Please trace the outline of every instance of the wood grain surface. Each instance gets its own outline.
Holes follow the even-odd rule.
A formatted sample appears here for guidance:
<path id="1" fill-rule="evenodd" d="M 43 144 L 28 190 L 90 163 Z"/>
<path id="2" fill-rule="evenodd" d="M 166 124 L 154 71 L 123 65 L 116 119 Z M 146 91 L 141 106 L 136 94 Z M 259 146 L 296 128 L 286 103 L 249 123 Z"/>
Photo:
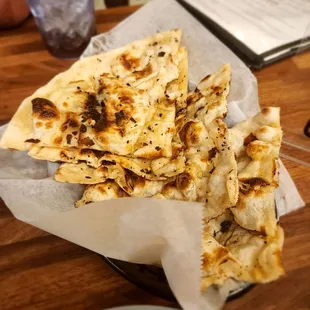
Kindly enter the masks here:
<path id="1" fill-rule="evenodd" d="M 0 204 L 0 309 L 104 309 L 115 306 L 138 304 L 164 305 L 178 308 L 178 305 L 151 295 L 136 287 L 124 279 L 103 262 L 97 254 L 17 220 L 2 201 Z M 308 206 L 280 219 L 286 234 L 283 259 L 287 275 L 276 282 L 257 286 L 244 296 L 226 304 L 224 310 L 241 309 L 309 309 L 310 303 L 310 231 L 309 227 L 310 217 L 310 168 L 288 160 L 283 160 Z M 45 49 L 33 20 L 29 18 L 20 28 L 0 32 L 0 122 L 5 123 L 11 118 L 22 100 L 48 81 L 56 74 L 68 68 L 74 61 L 62 60 L 51 57 Z M 304 53 L 273 65 L 254 73 L 258 79 L 259 95 L 261 106 L 273 105 L 282 107 L 282 123 L 285 133 L 285 140 L 296 141 L 304 146 L 310 141 L 303 137 L 302 129 L 310 115 L 310 53 Z M 107 31 L 138 8 L 136 7 L 124 7 L 97 12 L 97 33 Z M 291 149 L 289 155 L 300 158 L 307 155 L 301 154 L 295 149 Z"/>

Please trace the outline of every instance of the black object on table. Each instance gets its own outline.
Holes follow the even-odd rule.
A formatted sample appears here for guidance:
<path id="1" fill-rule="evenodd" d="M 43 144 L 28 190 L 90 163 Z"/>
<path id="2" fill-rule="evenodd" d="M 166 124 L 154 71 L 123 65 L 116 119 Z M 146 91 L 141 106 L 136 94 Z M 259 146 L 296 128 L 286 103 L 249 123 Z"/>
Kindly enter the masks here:
<path id="1" fill-rule="evenodd" d="M 152 265 L 137 264 L 101 256 L 105 262 L 113 268 L 117 272 L 133 284 L 149 293 L 170 301 L 176 302 L 174 295 L 170 288 L 163 269 L 161 267 Z M 237 290 L 230 293 L 227 301 L 230 301 L 243 295 L 253 288 L 255 284 L 246 284 L 245 286 Z"/>

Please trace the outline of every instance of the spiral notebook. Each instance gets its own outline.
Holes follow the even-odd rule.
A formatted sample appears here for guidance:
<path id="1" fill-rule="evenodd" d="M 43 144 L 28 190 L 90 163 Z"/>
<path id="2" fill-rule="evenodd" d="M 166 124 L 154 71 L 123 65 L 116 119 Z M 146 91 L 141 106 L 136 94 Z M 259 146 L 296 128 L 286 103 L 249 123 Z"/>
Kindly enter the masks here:
<path id="1" fill-rule="evenodd" d="M 310 48 L 310 0 L 234 0 L 180 0 L 181 3 L 192 13 L 207 27 L 212 31 L 228 46 L 251 66 L 258 68 Z"/>

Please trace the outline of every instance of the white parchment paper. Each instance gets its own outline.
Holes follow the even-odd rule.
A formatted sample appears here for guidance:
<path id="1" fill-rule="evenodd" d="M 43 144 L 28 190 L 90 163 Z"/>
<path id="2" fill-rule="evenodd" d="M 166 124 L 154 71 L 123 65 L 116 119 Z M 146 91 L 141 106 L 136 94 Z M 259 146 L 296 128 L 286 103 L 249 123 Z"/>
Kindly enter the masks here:
<path id="1" fill-rule="evenodd" d="M 161 263 L 164 269 L 171 288 L 182 307 L 187 310 L 210 309 L 220 309 L 228 293 L 227 286 L 219 290 L 209 289 L 204 296 L 200 296 L 200 246 L 202 211 L 202 205 L 195 203 L 132 198 L 126 198 L 91 204 L 83 208 L 75 209 L 73 203 L 81 196 L 84 187 L 73 184 L 58 183 L 53 180 L 52 175 L 56 165 L 32 159 L 24 152 L 0 150 L 0 195 L 16 218 L 108 257 L 139 263 Z M 181 28 L 183 32 L 182 44 L 189 50 L 189 76 L 191 83 L 196 83 L 207 74 L 217 70 L 223 64 L 229 62 L 232 66 L 233 75 L 229 100 L 229 113 L 226 121 L 230 126 L 254 114 L 259 110 L 256 79 L 239 59 L 174 0 L 156 0 L 151 2 L 125 20 L 110 32 L 94 37 L 83 56 L 101 53 L 152 34 L 157 31 L 168 30 L 172 28 Z M 290 176 L 282 164 L 280 179 L 280 187 L 277 193 L 278 213 L 281 215 L 301 207 L 303 203 Z M 2 135 L 6 126 L 0 128 L 0 136 Z"/>

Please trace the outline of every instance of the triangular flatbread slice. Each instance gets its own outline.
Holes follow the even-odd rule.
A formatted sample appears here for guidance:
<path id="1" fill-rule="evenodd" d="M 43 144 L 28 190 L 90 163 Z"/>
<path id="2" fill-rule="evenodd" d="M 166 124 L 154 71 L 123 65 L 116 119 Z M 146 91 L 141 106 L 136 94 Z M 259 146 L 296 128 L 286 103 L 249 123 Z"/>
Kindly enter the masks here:
<path id="1" fill-rule="evenodd" d="M 46 160 L 52 162 L 56 162 L 71 163 L 76 164 L 82 162 L 86 163 L 91 167 L 98 168 L 101 164 L 100 159 L 104 154 L 105 152 L 88 149 L 64 148 L 58 148 L 44 147 L 34 146 L 29 150 L 28 155 L 33 158 L 41 160 Z"/>
<path id="2" fill-rule="evenodd" d="M 237 167 L 233 152 L 230 146 L 230 137 L 226 124 L 222 121 L 227 111 L 227 97 L 229 89 L 231 70 L 229 65 L 224 65 L 219 71 L 210 75 L 203 79 L 193 91 L 189 95 L 187 99 L 187 105 L 179 115 L 178 121 L 182 123 L 180 127 L 179 136 L 185 147 L 185 156 L 186 160 L 184 173 L 177 175 L 175 184 L 176 190 L 173 188 L 173 184 L 168 184 L 164 187 L 164 191 L 168 199 L 177 197 L 181 199 L 193 201 L 200 201 L 206 203 L 205 214 L 205 219 L 207 220 L 220 214 L 227 208 L 235 205 L 238 196 L 237 175 Z"/>
<path id="3" fill-rule="evenodd" d="M 229 64 L 224 64 L 219 71 L 208 75 L 203 79 L 199 83 L 195 89 L 189 93 L 186 102 L 183 106 L 179 106 L 177 112 L 177 125 L 179 129 L 184 126 L 184 124 L 190 121 L 200 121 L 206 125 L 211 123 L 214 119 L 219 118 L 224 119 L 227 114 L 227 98 L 230 88 L 231 72 L 231 68 Z"/>
<path id="4" fill-rule="evenodd" d="M 62 164 L 57 170 L 54 178 L 56 181 L 61 182 L 80 184 L 95 184 L 104 182 L 106 179 L 111 178 L 108 168 L 104 167 L 96 169 L 89 166 L 85 163 L 81 162 L 77 164 L 66 163 Z"/>
<path id="5" fill-rule="evenodd" d="M 230 252 L 226 247 L 222 245 L 214 239 L 207 229 L 203 232 L 202 243 L 202 264 L 201 269 L 202 273 L 201 286 L 201 290 L 204 291 L 209 287 L 214 284 L 219 285 L 223 285 L 226 280 L 233 277 L 239 273 L 241 269 L 241 264 Z"/>
<path id="6" fill-rule="evenodd" d="M 31 145 L 67 148 L 74 147 L 110 151 L 122 155 L 126 155 L 136 151 L 134 146 L 153 107 L 159 98 L 163 98 L 167 85 L 178 77 L 178 66 L 180 59 L 178 55 L 181 33 L 178 29 L 154 35 L 154 36 L 136 42 L 114 51 L 80 60 L 67 71 L 58 75 L 45 86 L 41 88 L 30 97 L 25 99 L 10 123 L 1 141 L 1 147 L 24 150 L 29 149 Z M 158 145 L 164 151 L 165 146 Z M 148 155 L 141 153 L 141 157 Z"/>
<path id="7" fill-rule="evenodd" d="M 239 197 L 235 207 L 232 207 L 221 215 L 209 221 L 205 227 L 207 231 L 204 236 L 203 245 L 203 254 L 207 256 L 208 260 L 218 262 L 215 269 L 212 264 L 204 264 L 202 268 L 203 273 L 202 288 L 204 289 L 213 284 L 222 284 L 229 278 L 249 282 L 267 282 L 272 281 L 283 275 L 284 271 L 281 261 L 281 254 L 283 243 L 283 229 L 277 225 L 275 206 L 274 190 L 278 183 L 277 162 L 282 134 L 280 127 L 278 108 L 267 108 L 252 118 L 238 124 L 230 130 L 233 151 L 237 154 L 239 189 Z M 221 257 L 225 257 L 224 263 L 221 265 Z"/>
<path id="8" fill-rule="evenodd" d="M 279 108 L 266 108 L 252 118 L 240 123 L 229 130 L 232 137 L 232 147 L 237 155 L 239 187 L 240 188 L 238 201 L 235 208 L 231 209 L 235 217 L 236 222 L 243 227 L 250 230 L 254 230 L 271 235 L 275 234 L 277 230 L 277 224 L 274 193 L 275 189 L 278 185 L 278 165 L 277 161 L 281 144 L 282 132 L 280 126 L 280 113 Z"/>
<path id="9" fill-rule="evenodd" d="M 221 118 L 217 118 L 208 125 L 208 129 L 200 122 L 188 122 L 183 129 L 186 132 L 182 132 L 183 138 L 187 146 L 185 153 L 186 159 L 187 157 L 185 172 L 176 178 L 181 180 L 178 185 L 178 188 L 188 200 L 204 202 L 206 204 L 205 213 L 205 219 L 207 220 L 220 214 L 227 208 L 234 206 L 238 198 L 237 175 L 237 167 L 233 152 L 230 147 L 230 136 L 226 125 Z"/>
<path id="10" fill-rule="evenodd" d="M 273 281 L 285 273 L 281 261 L 281 255 L 283 244 L 283 231 L 281 227 L 277 225 L 275 234 L 272 236 L 268 236 L 244 229 L 235 222 L 233 214 L 228 210 L 226 212 L 206 224 L 206 229 L 210 236 L 212 236 L 220 246 L 224 247 L 226 252 L 237 261 L 240 267 L 239 271 L 235 264 L 233 269 L 226 270 L 226 275 L 218 274 L 219 277 L 224 278 L 233 277 L 234 279 L 249 282 L 256 282 L 263 283 Z M 209 252 L 209 247 L 213 248 L 212 244 L 214 242 L 213 239 L 209 246 L 207 242 L 206 249 Z M 208 265 L 204 266 L 208 270 Z"/>
<path id="11" fill-rule="evenodd" d="M 146 180 L 160 180 L 165 178 L 156 177 L 151 171 L 150 164 L 147 160 L 139 159 L 133 159 L 127 160 L 128 158 L 123 156 L 107 155 L 101 159 L 102 164 L 97 168 L 91 167 L 82 162 L 76 163 L 63 163 L 57 170 L 54 177 L 56 181 L 62 182 L 82 184 L 94 184 L 103 182 L 106 178 L 115 179 L 118 184 L 122 187 L 127 187 L 127 182 L 123 180 L 129 179 L 133 175 L 142 177 Z"/>
<path id="12" fill-rule="evenodd" d="M 129 196 L 114 182 L 115 181 L 109 180 L 103 183 L 99 183 L 94 185 L 88 186 L 84 192 L 83 197 L 78 201 L 75 204 L 76 207 L 80 207 L 89 203 L 94 202 L 112 199 L 125 197 Z"/>
<path id="13" fill-rule="evenodd" d="M 188 74 L 188 67 L 187 52 L 185 48 L 181 47 L 178 53 L 178 77 L 167 84 L 163 97 L 159 98 L 153 106 L 152 112 L 151 111 L 143 129 L 135 146 L 134 156 L 138 157 L 151 158 L 172 157 L 172 139 L 176 132 L 175 119 L 176 109 L 179 105 L 183 105 L 187 96 Z"/>
<path id="14" fill-rule="evenodd" d="M 175 130 L 175 126 L 174 122 L 176 105 L 181 105 L 185 102 L 187 94 L 187 54 L 185 48 L 180 48 L 179 53 L 180 60 L 179 65 L 179 74 L 178 79 L 173 81 L 167 86 L 164 101 L 174 101 L 168 105 L 165 110 L 166 103 L 155 104 L 153 113 L 150 120 L 145 124 L 137 143 L 134 147 L 140 155 L 149 156 L 155 158 L 159 156 L 171 156 L 167 158 L 161 157 L 152 163 L 152 169 L 157 176 L 161 175 L 170 177 L 179 173 L 184 169 L 184 158 L 179 151 L 176 155 L 177 150 L 181 151 L 180 146 L 175 143 L 170 143 Z M 86 161 L 88 165 L 97 168 L 100 166 L 98 151 L 89 149 L 63 148 L 41 147 L 34 143 L 28 154 L 28 155 L 37 159 L 42 159 L 55 162 L 56 161 L 72 163 L 77 163 L 80 161 Z M 163 148 L 159 147 L 161 144 Z M 140 151 L 138 145 L 140 145 Z"/>

